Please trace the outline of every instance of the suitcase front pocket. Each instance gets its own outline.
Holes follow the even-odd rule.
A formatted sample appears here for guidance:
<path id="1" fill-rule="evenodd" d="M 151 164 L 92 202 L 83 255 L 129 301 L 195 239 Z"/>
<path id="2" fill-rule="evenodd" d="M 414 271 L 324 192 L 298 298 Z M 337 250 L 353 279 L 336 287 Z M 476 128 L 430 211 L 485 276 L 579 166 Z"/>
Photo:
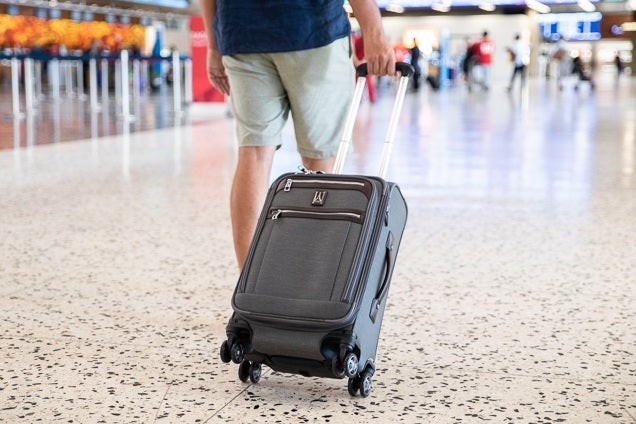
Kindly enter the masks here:
<path id="1" fill-rule="evenodd" d="M 249 293 L 298 300 L 312 300 L 325 302 L 340 302 L 346 285 L 362 230 L 363 212 L 347 210 L 322 210 L 295 208 L 277 208 L 269 211 L 268 217 L 254 251 L 246 281 L 244 293 Z"/>
<path id="2" fill-rule="evenodd" d="M 300 209 L 272 209 L 268 215 L 269 219 L 276 220 L 282 216 L 288 218 L 292 217 L 295 218 L 321 219 L 334 220 L 347 220 L 361 224 L 363 221 L 363 217 L 362 213 L 355 211 L 320 211 Z"/>
<path id="3" fill-rule="evenodd" d="M 341 178 L 335 180 L 324 178 L 313 179 L 309 178 L 295 178 L 291 177 L 280 181 L 276 191 L 282 190 L 288 192 L 297 187 L 313 188 L 318 186 L 321 187 L 328 187 L 331 189 L 354 190 L 361 191 L 368 197 L 370 197 L 371 188 L 369 184 L 358 180 L 345 180 Z"/>

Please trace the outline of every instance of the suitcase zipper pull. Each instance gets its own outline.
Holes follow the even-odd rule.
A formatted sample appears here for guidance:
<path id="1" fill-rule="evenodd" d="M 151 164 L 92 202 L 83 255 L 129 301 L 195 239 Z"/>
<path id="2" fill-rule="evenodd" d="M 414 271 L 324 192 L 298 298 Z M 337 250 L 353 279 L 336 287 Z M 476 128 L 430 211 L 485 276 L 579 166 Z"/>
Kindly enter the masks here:
<path id="1" fill-rule="evenodd" d="M 293 181 L 291 178 L 288 178 L 286 181 L 284 188 L 285 193 L 286 192 L 288 192 L 292 189 L 291 188 Z"/>
<path id="2" fill-rule="evenodd" d="M 277 220 L 279 216 L 282 212 L 282 210 L 278 209 L 272 213 L 271 219 L 273 220 Z"/>
<path id="3" fill-rule="evenodd" d="M 323 171 L 314 171 L 307 168 L 301 165 L 301 166 L 298 167 L 299 171 L 297 174 L 311 175 L 320 174 L 325 174 L 325 172 Z"/>

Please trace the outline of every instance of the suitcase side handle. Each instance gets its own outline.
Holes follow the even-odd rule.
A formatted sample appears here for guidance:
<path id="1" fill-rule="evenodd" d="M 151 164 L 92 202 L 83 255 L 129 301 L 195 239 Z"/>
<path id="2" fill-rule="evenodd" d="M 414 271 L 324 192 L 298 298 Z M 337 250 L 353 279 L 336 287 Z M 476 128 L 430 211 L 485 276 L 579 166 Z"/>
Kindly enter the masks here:
<path id="1" fill-rule="evenodd" d="M 381 157 L 381 163 L 378 175 L 380 178 L 384 178 L 386 174 L 390 157 L 392 152 L 392 147 L 395 136 L 397 130 L 398 122 L 407 89 L 409 77 L 414 73 L 413 67 L 409 64 L 402 62 L 398 62 L 395 67 L 402 75 L 400 78 L 396 97 L 394 103 Z M 342 137 L 336 157 L 332 173 L 337 174 L 341 174 L 344 167 L 345 159 L 352 141 L 353 131 L 356 118 L 365 88 L 367 69 L 366 63 L 358 66 L 357 70 L 358 76 L 353 97 L 347 116 Z"/>
<path id="2" fill-rule="evenodd" d="M 380 307 L 387 297 L 390 283 L 390 278 L 392 274 L 395 263 L 395 259 L 397 254 L 397 249 L 394 248 L 395 242 L 395 238 L 392 232 L 389 232 L 386 243 L 385 266 L 385 274 L 382 283 L 379 288 L 375 298 L 372 300 L 369 316 L 372 322 L 375 323 Z"/>

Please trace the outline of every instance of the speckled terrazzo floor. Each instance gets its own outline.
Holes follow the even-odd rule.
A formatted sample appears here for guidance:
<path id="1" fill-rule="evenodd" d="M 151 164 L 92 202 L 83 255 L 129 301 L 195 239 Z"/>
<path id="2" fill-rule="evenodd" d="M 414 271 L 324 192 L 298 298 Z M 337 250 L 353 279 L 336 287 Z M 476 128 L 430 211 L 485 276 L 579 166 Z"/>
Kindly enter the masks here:
<path id="1" fill-rule="evenodd" d="M 228 197 L 235 153 L 231 120 L 220 117 L 172 128 L 0 151 L 0 422 L 149 423 L 304 423 L 477 423 L 482 421 L 524 423 L 636 423 L 636 80 L 623 80 L 617 88 L 610 80 L 600 81 L 597 92 L 558 90 L 535 80 L 525 96 L 506 94 L 502 86 L 469 95 L 459 88 L 433 93 L 425 91 L 407 96 L 389 178 L 399 182 L 410 205 L 409 220 L 389 298 L 378 355 L 378 366 L 370 398 L 349 397 L 345 380 L 324 380 L 274 373 L 266 369 L 258 386 L 240 383 L 235 365 L 222 364 L 218 356 L 236 277 L 228 220 Z M 391 100 L 386 88 L 376 105 L 363 104 L 348 172 L 374 172 Z M 277 156 L 274 174 L 294 169 L 298 161 L 289 142 Z"/>

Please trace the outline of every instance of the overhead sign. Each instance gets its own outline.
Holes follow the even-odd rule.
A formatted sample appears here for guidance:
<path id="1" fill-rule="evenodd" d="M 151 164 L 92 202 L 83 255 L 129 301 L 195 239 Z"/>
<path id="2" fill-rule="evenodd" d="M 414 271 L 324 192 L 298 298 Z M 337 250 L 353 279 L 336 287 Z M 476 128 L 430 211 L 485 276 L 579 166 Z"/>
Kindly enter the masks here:
<path id="1" fill-rule="evenodd" d="M 602 14 L 599 12 L 592 12 L 588 13 L 572 13 L 542 14 L 536 15 L 535 20 L 539 23 L 540 29 L 540 33 L 545 40 L 549 40 L 556 41 L 562 38 L 567 41 L 592 41 L 601 39 L 601 24 Z"/>

